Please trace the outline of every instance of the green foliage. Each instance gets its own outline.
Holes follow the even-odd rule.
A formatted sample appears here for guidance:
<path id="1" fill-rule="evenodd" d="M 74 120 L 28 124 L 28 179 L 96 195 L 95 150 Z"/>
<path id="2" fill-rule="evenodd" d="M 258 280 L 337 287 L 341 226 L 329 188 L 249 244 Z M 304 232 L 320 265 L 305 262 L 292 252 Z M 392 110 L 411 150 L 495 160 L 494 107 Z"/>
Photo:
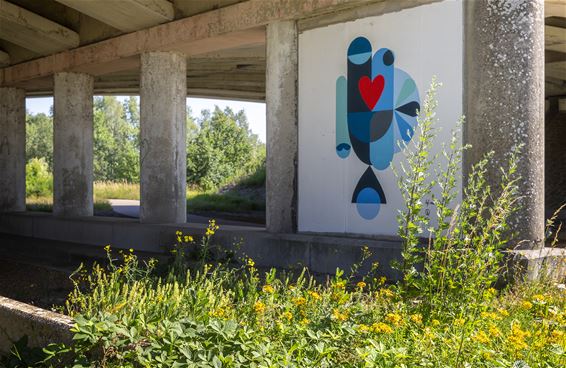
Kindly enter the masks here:
<path id="1" fill-rule="evenodd" d="M 255 169 L 264 156 L 264 146 L 260 144 L 255 135 L 251 134 L 244 112 L 235 113 L 227 107 L 223 112 L 217 107 L 211 115 L 208 111 L 203 112 L 200 127 L 194 138 L 189 141 L 187 149 L 187 180 L 190 185 L 195 185 L 206 190 L 214 189 L 237 178 L 250 173 Z"/>
<path id="2" fill-rule="evenodd" d="M 26 165 L 26 196 L 33 196 L 37 197 L 44 196 L 51 196 L 53 191 L 53 178 L 49 170 L 48 164 L 44 158 L 31 158 Z"/>
<path id="3" fill-rule="evenodd" d="M 50 345 L 38 366 L 55 367 L 353 367 L 510 367 L 521 363 L 533 368 L 563 367 L 566 344 L 566 300 L 563 288 L 548 284 L 520 284 L 505 292 L 486 289 L 481 318 L 468 325 L 463 317 L 448 312 L 437 316 L 421 314 L 419 297 L 409 300 L 393 286 L 387 286 L 382 279 L 371 278 L 356 283 L 337 270 L 336 276 L 320 284 L 305 270 L 295 277 L 272 269 L 261 276 L 252 259 L 243 257 L 241 266 L 230 268 L 223 264 L 209 265 L 212 238 L 219 228 L 212 222 L 200 239 L 178 231 L 171 269 L 160 277 L 154 261 L 141 262 L 131 250 L 115 253 L 107 246 L 109 266 L 95 265 L 91 272 L 80 268 L 72 277 L 76 285 L 65 307 L 75 321 L 73 345 Z M 197 263 L 187 263 L 186 251 L 196 254 Z M 462 334 L 469 336 L 462 342 Z"/>
<path id="4" fill-rule="evenodd" d="M 243 197 L 235 194 L 225 193 L 221 194 L 213 193 L 197 193 L 197 194 L 189 196 L 187 203 L 187 208 L 192 211 L 212 211 L 231 212 L 254 211 L 260 211 L 265 210 L 265 201 L 255 200 Z"/>
<path id="5" fill-rule="evenodd" d="M 48 166 L 49 170 L 51 170 L 53 162 L 53 118 L 42 113 L 41 113 L 39 114 L 28 114 L 26 117 L 26 157 L 28 161 L 34 158 L 44 159 Z"/>
<path id="6" fill-rule="evenodd" d="M 139 114 L 136 100 L 131 98 L 122 105 L 114 96 L 95 97 L 94 106 L 94 176 L 96 181 L 122 181 L 135 182 L 139 181 Z"/>
<path id="7" fill-rule="evenodd" d="M 423 110 L 419 115 L 419 136 L 407 151 L 407 164 L 401 166 L 402 174 L 398 181 L 406 205 L 399 215 L 399 234 L 403 240 L 402 263 L 395 266 L 403 273 L 403 281 L 398 287 L 406 299 L 418 298 L 420 312 L 435 318 L 448 314 L 463 320 L 464 324 L 474 324 L 485 307 L 486 290 L 494 286 L 501 273 L 502 250 L 506 247 L 510 236 L 508 222 L 510 217 L 518 208 L 517 165 L 519 148 L 510 154 L 507 168 L 500 168 L 501 183 L 499 188 L 492 189 L 485 180 L 486 173 L 491 164 L 491 153 L 472 167 L 464 185 L 461 203 L 455 204 L 460 185 L 459 181 L 463 151 L 469 147 L 459 147 L 461 120 L 450 141 L 443 144 L 442 155 L 434 156 L 429 153 L 437 133 L 435 128 L 436 90 L 439 86 L 434 79 L 423 105 Z M 456 361 L 459 366 L 464 343 L 472 330 L 463 328 Z M 427 210 L 424 205 L 429 198 L 434 211 Z M 436 179 L 431 178 L 433 167 Z"/>

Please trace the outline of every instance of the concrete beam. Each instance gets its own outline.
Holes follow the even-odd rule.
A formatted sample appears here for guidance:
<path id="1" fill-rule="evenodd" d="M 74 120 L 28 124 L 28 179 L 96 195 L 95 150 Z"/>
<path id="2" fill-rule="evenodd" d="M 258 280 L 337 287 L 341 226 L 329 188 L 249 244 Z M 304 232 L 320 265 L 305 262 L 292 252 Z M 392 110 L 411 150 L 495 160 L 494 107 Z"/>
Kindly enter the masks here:
<path id="1" fill-rule="evenodd" d="M 494 153 L 485 178 L 496 196 L 501 178 L 500 167 L 506 167 L 510 151 L 521 145 L 520 159 L 517 163 L 518 187 L 518 203 L 521 207 L 509 222 L 510 230 L 516 237 L 508 246 L 532 249 L 544 247 L 545 229 L 544 130 L 545 112 L 544 95 L 544 39 L 544 0 L 523 1 L 522 6 L 512 6 L 515 0 L 477 0 L 465 2 L 464 10 L 465 50 L 464 90 L 464 108 L 467 121 L 464 127 L 464 142 L 473 146 L 464 154 L 464 171 L 468 173 L 471 166 L 483 158 L 488 151 Z"/>
<path id="2" fill-rule="evenodd" d="M 265 27 L 268 23 L 278 20 L 305 18 L 351 7 L 374 3 L 383 0 L 320 0 L 316 1 L 260 0 L 249 0 L 234 5 L 127 34 L 86 46 L 5 68 L 0 75 L 0 86 L 5 85 L 13 86 L 28 80 L 49 76 L 57 72 L 70 71 L 84 72 L 95 75 L 104 74 L 107 68 L 123 59 L 137 56 L 144 52 L 157 51 L 182 51 L 188 56 L 204 54 L 226 49 L 265 44 Z M 123 70 L 127 70 L 130 66 L 123 65 Z"/>
<path id="3" fill-rule="evenodd" d="M 59 73 L 54 76 L 54 156 L 53 160 L 54 196 L 53 215 L 65 217 L 93 216 L 93 95 L 93 77 L 87 74 L 71 73 Z"/>
<path id="4" fill-rule="evenodd" d="M 140 220 L 145 223 L 186 223 L 186 66 L 186 59 L 183 54 L 171 52 L 142 53 L 141 62 L 140 103 L 140 128 L 141 148 L 140 187 L 141 197 Z"/>
<path id="5" fill-rule="evenodd" d="M 64 50 L 77 47 L 79 44 L 79 35 L 75 32 L 52 21 L 4 0 L 0 0 L 0 38 L 4 39 L 41 55 L 45 55 Z"/>
<path id="6" fill-rule="evenodd" d="M 282 233 L 296 232 L 297 223 L 297 179 L 298 137 L 298 93 L 297 89 L 298 73 L 298 33 L 296 21 L 281 21 L 269 24 L 267 28 L 267 60 L 266 83 L 267 138 L 266 181 L 266 228 L 269 232 Z"/>
<path id="7" fill-rule="evenodd" d="M 548 50 L 556 51 L 564 53 L 566 52 L 566 28 L 557 27 L 553 26 L 545 26 L 545 49 Z"/>
<path id="8" fill-rule="evenodd" d="M 10 64 L 10 56 L 9 54 L 5 52 L 0 50 L 0 67 L 2 67 L 6 66 Z"/>
<path id="9" fill-rule="evenodd" d="M 26 191 L 25 174 L 25 145 L 26 141 L 25 128 L 25 91 L 20 89 L 10 88 L 0 88 L 0 212 L 19 211 L 25 211 L 25 195 Z"/>
<path id="10" fill-rule="evenodd" d="M 56 0 L 56 1 L 98 20 L 124 32 L 130 32 L 174 20 L 174 9 L 172 3 L 166 0 L 99 0 L 95 1 L 75 0 Z"/>

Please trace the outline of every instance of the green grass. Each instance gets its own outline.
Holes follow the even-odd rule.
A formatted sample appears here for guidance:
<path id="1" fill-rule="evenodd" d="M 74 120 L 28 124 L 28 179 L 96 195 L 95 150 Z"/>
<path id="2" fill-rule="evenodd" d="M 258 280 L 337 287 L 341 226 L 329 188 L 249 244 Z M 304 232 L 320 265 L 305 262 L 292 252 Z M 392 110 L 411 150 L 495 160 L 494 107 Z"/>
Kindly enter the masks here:
<path id="1" fill-rule="evenodd" d="M 191 211 L 208 211 L 231 212 L 254 211 L 261 211 L 265 210 L 265 201 L 258 200 L 254 200 L 233 194 L 225 193 L 227 194 L 207 193 L 189 191 L 187 195 L 187 208 Z"/>
<path id="2" fill-rule="evenodd" d="M 53 211 L 53 198 L 45 196 L 37 197 L 26 197 L 26 208 L 28 211 L 51 212 Z M 94 211 L 111 211 L 112 207 L 108 201 L 103 199 L 104 200 L 97 199 L 94 203 Z"/>
<path id="3" fill-rule="evenodd" d="M 205 192 L 197 190 L 187 190 L 187 207 L 192 211 L 244 212 L 249 211 L 261 211 L 265 210 L 265 202 L 262 200 L 256 200 L 248 198 L 232 193 L 226 193 L 220 194 L 212 192 Z M 110 211 L 111 207 L 108 201 L 110 199 L 123 199 L 140 200 L 140 185 L 123 182 L 95 182 L 94 185 L 95 210 L 104 211 Z M 28 197 L 26 201 L 28 210 L 33 211 L 51 212 L 53 205 L 52 196 L 43 196 L 35 197 Z"/>

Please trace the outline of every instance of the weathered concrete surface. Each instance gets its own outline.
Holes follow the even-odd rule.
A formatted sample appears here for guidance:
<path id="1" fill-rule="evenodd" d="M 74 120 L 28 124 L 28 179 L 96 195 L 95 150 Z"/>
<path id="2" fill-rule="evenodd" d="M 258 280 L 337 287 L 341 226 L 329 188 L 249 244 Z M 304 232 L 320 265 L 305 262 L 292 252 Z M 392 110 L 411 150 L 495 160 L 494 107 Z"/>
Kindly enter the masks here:
<path id="1" fill-rule="evenodd" d="M 26 335 L 28 338 L 28 347 L 44 347 L 51 343 L 65 343 L 69 344 L 72 340 L 72 333 L 69 331 L 73 324 L 69 317 L 0 296 L 0 355 L 9 353 L 12 345 Z"/>
<path id="2" fill-rule="evenodd" d="M 520 203 L 522 208 L 511 221 L 512 230 L 517 232 L 517 238 L 511 245 L 529 249 L 542 247 L 544 242 L 545 215 L 544 210 L 544 15 L 544 0 L 477 0 L 465 2 L 465 38 L 464 107 L 467 120 L 464 129 L 464 142 L 472 144 L 472 148 L 465 153 L 465 172 L 487 152 L 494 151 L 493 166 L 487 174 L 488 183 L 496 190 L 501 177 L 499 167 L 507 165 L 509 153 L 516 145 L 523 145 L 518 163 L 518 173 L 521 177 L 519 184 Z"/>
<path id="3" fill-rule="evenodd" d="M 26 140 L 25 129 L 25 91 L 20 89 L 10 88 L 0 88 L 0 212 L 9 211 L 25 211 L 25 144 Z"/>
<path id="4" fill-rule="evenodd" d="M 297 85 L 298 77 L 298 36 L 296 21 L 283 21 L 269 24 L 267 28 L 266 102 L 266 137 L 267 141 L 266 182 L 266 218 L 267 230 L 271 232 L 295 232 L 297 225 L 297 169 L 298 147 Z"/>
<path id="5" fill-rule="evenodd" d="M 93 77 L 87 74 L 73 73 L 59 73 L 54 76 L 54 156 L 53 160 L 54 192 L 53 214 L 59 216 L 93 216 Z"/>
<path id="6" fill-rule="evenodd" d="M 140 186 L 141 192 L 141 203 L 140 220 L 146 223 L 178 223 L 186 221 L 186 79 L 186 58 L 182 53 L 164 52 L 143 53 L 141 61 L 140 110 L 141 150 Z"/>
<path id="7" fill-rule="evenodd" d="M 373 254 L 360 271 L 367 272 L 372 262 L 376 261 L 380 264 L 379 272 L 393 281 L 399 278 L 398 272 L 390 267 L 391 260 L 401 258 L 401 241 L 394 237 L 371 237 L 359 238 L 310 234 L 274 234 L 257 227 L 224 225 L 214 236 L 214 243 L 235 251 L 241 256 L 251 256 L 259 267 L 295 268 L 305 266 L 315 273 L 334 274 L 337 267 L 347 270 L 361 259 L 362 247 L 367 246 Z M 102 247 L 110 243 L 114 248 L 125 249 L 131 248 L 142 252 L 161 253 L 176 242 L 176 231 L 180 230 L 187 234 L 198 236 L 205 232 L 207 224 L 142 224 L 134 219 L 94 217 L 72 218 L 58 218 L 45 213 L 22 212 L 0 214 L 0 233 L 27 237 L 37 239 L 44 239 Z"/>
<path id="8" fill-rule="evenodd" d="M 518 281 L 523 279 L 533 281 L 531 280 L 545 279 L 563 283 L 566 279 L 566 249 L 562 248 L 555 248 L 545 247 L 538 249 L 534 249 L 512 250 L 507 253 L 507 267 L 509 274 L 508 279 Z"/>
<path id="9" fill-rule="evenodd" d="M 271 22 L 281 19 L 298 19 L 331 12 L 337 9 L 344 9 L 379 2 L 384 0 L 303 0 L 299 1 L 279 0 L 250 0 L 240 3 L 138 31 L 119 36 L 90 45 L 84 46 L 5 68 L 0 73 L 0 86 L 5 85 L 12 86 L 33 79 L 45 77 L 64 71 L 79 71 L 95 75 L 130 69 L 133 57 L 149 51 L 160 51 L 181 50 L 189 56 L 231 48 L 244 47 L 264 41 L 264 26 Z M 33 89 L 34 82 L 28 86 Z"/>

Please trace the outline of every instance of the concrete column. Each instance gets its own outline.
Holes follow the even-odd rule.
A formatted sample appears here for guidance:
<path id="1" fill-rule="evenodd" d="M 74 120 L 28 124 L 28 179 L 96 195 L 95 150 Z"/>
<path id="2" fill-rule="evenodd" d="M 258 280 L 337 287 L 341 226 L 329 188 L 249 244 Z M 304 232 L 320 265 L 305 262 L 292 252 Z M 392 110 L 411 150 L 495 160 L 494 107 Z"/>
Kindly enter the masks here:
<path id="1" fill-rule="evenodd" d="M 187 94 L 186 79 L 186 57 L 183 53 L 165 52 L 150 52 L 141 55 L 140 114 L 141 138 L 141 221 L 147 223 L 175 223 L 186 222 L 186 98 Z"/>
<path id="2" fill-rule="evenodd" d="M 298 148 L 297 86 L 298 76 L 298 42 L 296 21 L 280 21 L 268 25 L 267 30 L 266 101 L 267 119 L 267 150 L 266 173 L 266 222 L 267 230 L 271 232 L 295 232 L 297 227 L 297 170 Z"/>
<path id="3" fill-rule="evenodd" d="M 56 73 L 54 77 L 54 153 L 53 162 L 54 184 L 54 200 L 53 211 L 54 215 L 67 217 L 78 216 L 93 216 L 93 93 L 94 79 L 90 75 L 78 73 Z"/>
<path id="4" fill-rule="evenodd" d="M 531 249 L 543 247 L 545 221 L 544 206 L 544 13 L 544 0 L 519 1 L 515 0 L 477 0 L 465 2 L 465 48 L 464 95 L 466 121 L 463 141 L 473 146 L 465 156 L 465 170 L 480 159 L 486 152 L 494 151 L 494 166 L 486 176 L 495 191 L 501 177 L 498 167 L 506 165 L 509 153 L 515 145 L 523 145 L 518 172 L 522 179 L 519 183 L 521 209 L 511 221 L 512 230 L 517 233 L 517 237 L 510 246 Z"/>
<path id="5" fill-rule="evenodd" d="M 20 89 L 12 88 L 0 88 L 0 212 L 19 211 L 25 211 L 25 145 L 26 141 L 25 130 L 25 91 Z"/>

